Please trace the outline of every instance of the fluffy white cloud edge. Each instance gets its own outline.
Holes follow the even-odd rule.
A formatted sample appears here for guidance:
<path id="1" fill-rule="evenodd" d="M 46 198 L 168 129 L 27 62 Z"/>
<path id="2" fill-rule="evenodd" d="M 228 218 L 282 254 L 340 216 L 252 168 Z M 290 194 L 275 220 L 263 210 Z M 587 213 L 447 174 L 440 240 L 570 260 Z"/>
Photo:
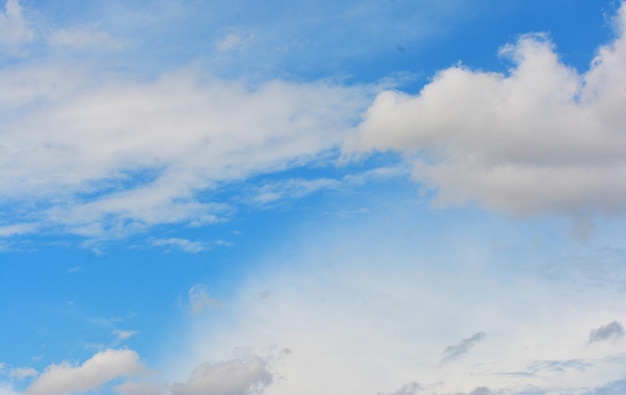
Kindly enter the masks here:
<path id="1" fill-rule="evenodd" d="M 346 142 L 345 150 L 349 153 L 377 150 L 393 150 L 408 154 L 413 165 L 413 179 L 437 190 L 436 205 L 461 205 L 471 201 L 492 210 L 520 215 L 558 213 L 574 217 L 621 212 L 626 208 L 626 183 L 622 175 L 626 173 L 626 138 L 623 127 L 626 122 L 626 37 L 623 33 L 626 22 L 626 4 L 622 4 L 615 22 L 618 35 L 614 42 L 600 48 L 588 71 L 581 74 L 561 62 L 553 45 L 545 35 L 538 34 L 523 36 L 517 43 L 503 47 L 502 54 L 512 60 L 514 65 L 507 74 L 471 70 L 460 65 L 441 71 L 416 96 L 394 91 L 381 92 L 370 107 L 356 137 Z"/>

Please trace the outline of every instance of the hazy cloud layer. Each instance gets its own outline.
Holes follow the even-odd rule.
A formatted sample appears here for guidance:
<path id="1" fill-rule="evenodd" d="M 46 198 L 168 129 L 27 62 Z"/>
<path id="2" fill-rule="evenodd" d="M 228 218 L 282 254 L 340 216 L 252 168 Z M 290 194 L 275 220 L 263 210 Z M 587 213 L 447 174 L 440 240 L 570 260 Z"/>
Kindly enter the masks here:
<path id="1" fill-rule="evenodd" d="M 615 23 L 619 36 L 614 42 L 600 49 L 589 70 L 582 75 L 562 63 L 553 45 L 545 35 L 538 34 L 523 36 L 517 43 L 503 47 L 500 53 L 514 63 L 507 74 L 471 70 L 460 65 L 441 71 L 416 96 L 394 91 L 381 92 L 367 112 L 358 137 L 346 144 L 346 151 L 395 150 L 412 155 L 414 179 L 438 191 L 436 203 L 440 205 L 460 205 L 469 202 L 476 202 L 490 209 L 523 215 L 552 212 L 575 216 L 597 213 L 609 214 L 626 209 L 626 137 L 623 126 L 626 122 L 626 40 L 623 34 L 626 17 L 626 6 L 622 5 Z"/>
<path id="2" fill-rule="evenodd" d="M 614 321 L 608 324 L 592 330 L 589 335 L 589 343 L 600 342 L 604 341 L 620 339 L 624 336 L 624 329 L 621 323 L 616 321 Z"/>
<path id="3" fill-rule="evenodd" d="M 100 387 L 106 383 L 119 377 L 130 377 L 144 373 L 147 369 L 138 361 L 139 357 L 134 351 L 109 349 L 98 353 L 81 365 L 75 366 L 65 362 L 58 365 L 51 365 L 25 390 L 24 395 L 62 395 L 92 391 Z"/>

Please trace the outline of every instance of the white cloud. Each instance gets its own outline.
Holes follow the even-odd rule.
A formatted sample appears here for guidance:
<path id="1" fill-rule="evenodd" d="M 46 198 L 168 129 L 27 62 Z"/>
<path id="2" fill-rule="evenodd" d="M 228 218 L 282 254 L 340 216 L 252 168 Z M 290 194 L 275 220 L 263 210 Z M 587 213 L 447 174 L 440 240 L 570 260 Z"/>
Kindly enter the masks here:
<path id="1" fill-rule="evenodd" d="M 341 184 L 339 180 L 327 178 L 320 178 L 311 180 L 303 179 L 289 179 L 274 183 L 265 184 L 260 187 L 253 198 L 253 202 L 259 204 L 269 204 L 287 198 L 294 199 L 303 197 L 323 189 L 331 189 L 338 188 Z"/>
<path id="2" fill-rule="evenodd" d="M 206 310 L 221 306 L 222 303 L 219 301 L 210 297 L 208 293 L 208 287 L 203 284 L 197 284 L 189 289 L 188 294 L 188 302 L 192 313 L 198 314 Z"/>
<path id="3" fill-rule="evenodd" d="M 623 132 L 626 116 L 626 37 L 623 32 L 626 21 L 626 5 L 622 4 L 617 21 L 619 36 L 614 42 L 600 49 L 588 72 L 581 74 L 561 62 L 553 46 L 544 35 L 523 36 L 516 44 L 505 46 L 501 53 L 513 61 L 514 65 L 508 74 L 474 71 L 458 65 L 442 71 L 415 96 L 392 91 L 381 92 L 367 112 L 357 137 L 346 144 L 346 151 L 394 150 L 413 155 L 413 179 L 439 191 L 435 203 L 442 205 L 455 205 L 476 202 L 490 209 L 522 215 L 554 212 L 572 216 L 582 216 L 599 213 L 607 214 L 626 209 L 626 136 Z"/>
<path id="4" fill-rule="evenodd" d="M 99 30 L 96 25 L 87 25 L 89 26 L 74 27 L 66 29 L 53 30 L 47 38 L 49 45 L 56 47 L 64 47 L 81 50 L 87 50 L 91 49 L 100 50 L 104 49 L 115 50 L 123 49 L 125 45 L 123 41 L 114 39 L 109 33 Z"/>
<path id="5" fill-rule="evenodd" d="M 60 364 L 47 367 L 40 377 L 27 388 L 23 395 L 62 395 L 85 392 L 97 389 L 108 382 L 121 376 L 126 377 L 135 376 L 146 372 L 146 368 L 140 363 L 138 355 L 133 350 L 120 350 L 108 349 L 96 354 L 81 365 L 75 366 L 65 362 Z"/>
<path id="6" fill-rule="evenodd" d="M 0 11 L 0 47 L 12 51 L 18 49 L 20 45 L 34 41 L 35 35 L 28 23 L 24 18 L 22 9 L 19 0 L 7 0 L 4 7 L 4 11 Z"/>
<path id="7" fill-rule="evenodd" d="M 478 229 L 465 215 L 446 216 L 445 224 L 436 225 L 431 218 L 445 215 L 440 213 L 424 214 L 411 197 L 404 201 L 387 195 L 384 208 L 373 209 L 368 215 L 340 221 L 329 217 L 291 237 L 282 245 L 273 245 L 266 257 L 258 256 L 258 267 L 220 313 L 220 321 L 213 316 L 194 320 L 188 346 L 171 363 L 185 372 L 200 361 L 224 359 L 234 347 L 248 347 L 258 355 L 270 350 L 291 350 L 271 363 L 277 377 L 264 395 L 364 394 L 415 392 L 429 394 L 469 393 L 483 385 L 503 394 L 521 393 L 530 387 L 567 394 L 605 384 L 623 376 L 623 359 L 616 360 L 626 349 L 624 342 L 599 342 L 588 345 L 589 328 L 626 316 L 620 290 L 601 284 L 580 283 L 568 275 L 578 271 L 571 257 L 561 260 L 552 247 L 539 248 L 535 233 L 532 238 L 521 237 L 503 225 Z M 505 250 L 492 248 L 492 241 L 503 237 L 519 245 Z M 596 268 L 603 261 L 593 254 L 587 258 Z M 449 363 L 440 363 L 447 356 L 462 356 Z M 406 383 L 419 382 L 419 391 L 415 386 L 403 388 Z M 579 242 L 568 239 L 565 250 Z M 585 250 L 592 251 L 595 241 L 590 240 Z M 519 221 L 511 221 L 512 227 L 518 229 Z M 536 267 L 548 262 L 549 268 Z"/>
<path id="8" fill-rule="evenodd" d="M 222 201 L 211 201 L 200 196 L 203 191 L 216 189 L 232 181 L 305 163 L 336 147 L 356 121 L 367 97 L 366 90 L 359 88 L 345 88 L 322 82 L 302 84 L 272 80 L 252 88 L 240 82 L 222 82 L 195 70 L 184 69 L 149 82 L 130 82 L 120 77 L 103 77 L 104 82 L 95 85 L 89 71 L 78 72 L 76 81 L 65 83 L 64 74 L 40 70 L 36 76 L 38 89 L 23 89 L 23 93 L 4 97 L 9 109 L 19 102 L 23 111 L 13 112 L 1 133 L 0 191 L 4 202 L 16 204 L 27 196 L 40 204 L 37 209 L 29 205 L 28 217 L 42 224 L 91 237 L 122 235 L 144 229 L 155 224 L 184 222 L 199 225 L 218 221 L 232 209 Z M 11 86 L 13 80 L 5 73 L 16 74 L 15 70 L 1 70 L 0 80 Z M 21 75 L 26 87 L 28 75 Z"/>
<path id="9" fill-rule="evenodd" d="M 173 249 L 177 249 L 184 252 L 192 253 L 196 253 L 204 251 L 210 249 L 209 243 L 189 240 L 185 239 L 177 238 L 173 238 L 161 239 L 155 238 L 149 240 L 151 245 L 155 247 L 165 247 L 169 250 Z"/>
<path id="10" fill-rule="evenodd" d="M 253 38 L 252 34 L 244 35 L 236 33 L 230 33 L 222 39 L 217 42 L 216 47 L 219 51 L 226 52 L 235 50 L 240 49 L 249 43 Z"/>
<path id="11" fill-rule="evenodd" d="M 114 330 L 113 333 L 116 336 L 118 341 L 126 340 L 135 335 L 139 333 L 139 331 L 133 330 Z"/>
<path id="12" fill-rule="evenodd" d="M 10 378 L 15 378 L 20 380 L 26 378 L 30 377 L 34 377 L 38 375 L 38 371 L 35 369 L 31 367 L 32 368 L 13 368 L 9 373 Z"/>
<path id="13" fill-rule="evenodd" d="M 196 367 L 186 383 L 176 383 L 172 385 L 171 391 L 173 395 L 240 395 L 257 394 L 261 393 L 265 387 L 271 384 L 273 379 L 267 362 L 257 357 L 249 357 L 231 360 L 215 364 L 204 363 Z"/>
<path id="14" fill-rule="evenodd" d="M 33 232 L 36 228 L 36 226 L 32 224 L 22 223 L 17 223 L 15 224 L 0 226 L 0 237 L 6 237 L 23 234 Z"/>

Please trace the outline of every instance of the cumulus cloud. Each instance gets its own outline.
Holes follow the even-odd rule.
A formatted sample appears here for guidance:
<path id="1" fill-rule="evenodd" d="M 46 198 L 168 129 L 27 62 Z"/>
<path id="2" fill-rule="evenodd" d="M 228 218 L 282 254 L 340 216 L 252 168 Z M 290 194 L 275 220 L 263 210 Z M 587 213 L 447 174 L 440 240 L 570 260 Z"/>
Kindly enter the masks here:
<path id="1" fill-rule="evenodd" d="M 624 335 L 624 329 L 621 323 L 617 321 L 614 321 L 608 324 L 592 330 L 589 335 L 589 343 L 599 342 L 611 340 L 616 340 L 622 338 Z"/>
<path id="2" fill-rule="evenodd" d="M 460 65 L 440 71 L 416 96 L 394 91 L 381 92 L 367 112 L 356 137 L 346 143 L 346 152 L 365 152 L 371 150 L 391 150 L 403 152 L 412 158 L 414 180 L 438 191 L 435 203 L 441 205 L 458 205 L 474 202 L 490 209 L 520 215 L 540 214 L 553 212 L 573 216 L 615 212 L 626 208 L 626 135 L 623 129 L 626 119 L 626 38 L 623 34 L 626 18 L 626 5 L 622 5 L 616 20 L 619 36 L 615 41 L 599 50 L 588 71 L 582 74 L 562 63 L 553 45 L 544 34 L 532 34 L 521 37 L 515 44 L 505 46 L 500 53 L 515 64 L 506 74 L 471 70 Z"/>
<path id="3" fill-rule="evenodd" d="M 177 383 L 173 384 L 171 391 L 173 395 L 244 395 L 261 393 L 263 389 L 272 383 L 273 376 L 269 369 L 268 363 L 257 357 L 246 357 L 248 358 L 236 359 L 216 364 L 205 363 L 198 366 L 193 372 L 186 383 Z"/>
<path id="4" fill-rule="evenodd" d="M 139 356 L 133 350 L 122 350 L 108 349 L 96 354 L 81 365 L 75 366 L 65 362 L 57 365 L 51 365 L 25 390 L 24 395 L 64 395 L 95 390 L 110 381 L 120 377 L 132 377 L 143 373 L 147 370 L 139 361 Z"/>
<path id="5" fill-rule="evenodd" d="M 23 16 L 23 11 L 19 0 L 7 0 L 3 11 L 0 11 L 0 49 L 6 49 L 13 51 L 21 45 L 32 41 L 35 37 L 34 31 L 31 28 Z"/>
<path id="6" fill-rule="evenodd" d="M 483 340 L 487 335 L 483 332 L 478 332 L 470 337 L 462 340 L 457 344 L 448 346 L 444 351 L 444 356 L 443 360 L 444 362 L 452 360 L 457 358 L 462 355 L 467 353 L 470 349 Z"/>

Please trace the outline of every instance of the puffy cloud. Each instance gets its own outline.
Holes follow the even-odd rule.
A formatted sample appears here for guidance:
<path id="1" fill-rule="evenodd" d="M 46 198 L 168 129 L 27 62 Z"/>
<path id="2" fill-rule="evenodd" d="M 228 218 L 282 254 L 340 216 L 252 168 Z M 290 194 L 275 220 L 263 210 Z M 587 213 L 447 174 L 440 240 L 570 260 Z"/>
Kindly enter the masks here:
<path id="1" fill-rule="evenodd" d="M 23 11 L 21 6 L 19 0 L 7 0 L 4 7 L 4 11 L 0 11 L 0 48 L 4 48 L 10 50 L 14 50 L 22 44 L 30 42 L 35 39 L 35 34 L 23 16 Z"/>
<path id="2" fill-rule="evenodd" d="M 478 332 L 470 337 L 462 340 L 457 344 L 449 346 L 444 350 L 444 357 L 443 361 L 449 361 L 454 359 L 466 353 L 473 347 L 484 339 L 486 335 L 484 332 Z"/>
<path id="3" fill-rule="evenodd" d="M 175 383 L 171 390 L 173 395 L 242 395 L 260 393 L 262 389 L 272 383 L 273 376 L 269 369 L 268 363 L 257 357 L 246 357 L 248 358 L 236 359 L 216 364 L 205 363 L 198 366 L 194 371 L 186 383 Z"/>
<path id="4" fill-rule="evenodd" d="M 51 365 L 43 372 L 39 378 L 28 387 L 24 393 L 26 395 L 61 395 L 85 392 L 97 389 L 106 383 L 121 376 L 127 377 L 138 375 L 147 370 L 139 361 L 139 357 L 133 350 L 119 350 L 109 349 L 98 353 L 81 365 L 75 366 L 65 362 L 57 365 Z"/>
<path id="5" fill-rule="evenodd" d="M 606 341 L 609 340 L 615 340 L 624 337 L 624 329 L 621 323 L 616 321 L 614 321 L 608 324 L 592 330 L 589 335 L 589 343 Z"/>
<path id="6" fill-rule="evenodd" d="M 626 136 L 623 126 L 626 121 L 626 38 L 623 34 L 626 17 L 626 5 L 622 4 L 616 22 L 619 35 L 614 42 L 600 49 L 589 70 L 583 75 L 561 63 L 552 43 L 543 34 L 524 35 L 516 44 L 505 46 L 501 52 L 515 64 L 507 74 L 471 70 L 460 65 L 440 71 L 416 96 L 389 90 L 380 93 L 367 112 L 356 137 L 346 143 L 346 151 L 393 150 L 407 154 L 412 158 L 414 179 L 438 191 L 435 204 L 454 205 L 476 202 L 490 209 L 522 215 L 555 212 L 575 217 L 599 213 L 611 213 L 626 208 Z"/>

